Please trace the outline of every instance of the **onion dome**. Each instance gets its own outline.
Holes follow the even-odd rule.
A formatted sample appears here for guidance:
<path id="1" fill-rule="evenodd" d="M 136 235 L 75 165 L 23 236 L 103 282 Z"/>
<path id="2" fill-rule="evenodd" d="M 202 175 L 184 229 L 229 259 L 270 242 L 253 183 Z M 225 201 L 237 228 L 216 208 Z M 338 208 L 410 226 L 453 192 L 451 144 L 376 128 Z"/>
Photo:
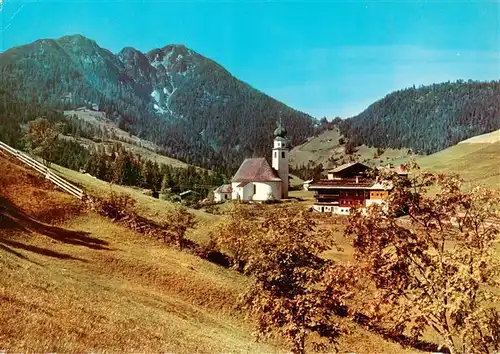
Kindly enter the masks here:
<path id="1" fill-rule="evenodd" d="M 287 132 L 285 128 L 281 125 L 281 121 L 278 126 L 274 131 L 274 136 L 277 137 L 285 138 L 287 134 Z"/>

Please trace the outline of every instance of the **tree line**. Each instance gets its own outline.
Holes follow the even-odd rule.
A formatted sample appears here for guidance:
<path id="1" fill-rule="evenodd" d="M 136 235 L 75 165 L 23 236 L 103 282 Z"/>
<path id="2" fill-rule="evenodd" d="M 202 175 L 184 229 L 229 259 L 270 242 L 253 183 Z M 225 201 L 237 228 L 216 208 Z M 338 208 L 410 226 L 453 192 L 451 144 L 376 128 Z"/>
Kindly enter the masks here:
<path id="1" fill-rule="evenodd" d="M 225 178 L 220 174 L 191 166 L 186 168 L 176 167 L 157 163 L 126 150 L 120 143 L 116 142 L 107 148 L 101 144 L 87 149 L 73 139 L 60 139 L 56 124 L 43 118 L 39 118 L 28 123 L 28 130 L 26 138 L 27 147 L 35 154 L 43 158 L 47 164 L 54 163 L 75 170 L 82 171 L 102 180 L 122 185 L 133 186 L 149 189 L 154 192 L 161 191 L 165 193 L 195 188 L 196 185 L 205 186 L 196 191 L 201 199 L 207 197 L 210 189 L 223 183 Z"/>
<path id="2" fill-rule="evenodd" d="M 19 102 L 8 93 L 0 90 L 0 140 L 16 148 L 23 149 L 28 149 L 45 160 L 78 171 L 85 171 L 96 177 L 105 181 L 159 191 L 169 192 L 179 192 L 195 185 L 204 186 L 217 186 L 224 183 L 225 177 L 220 173 L 194 167 L 178 168 L 150 161 L 128 151 L 120 143 L 113 143 L 107 149 L 98 143 L 95 147 L 85 147 L 79 139 L 103 140 L 113 138 L 112 133 L 84 121 L 65 116 L 60 112 L 42 105 Z M 205 198 L 209 192 L 209 187 L 197 189 L 197 198 Z"/>

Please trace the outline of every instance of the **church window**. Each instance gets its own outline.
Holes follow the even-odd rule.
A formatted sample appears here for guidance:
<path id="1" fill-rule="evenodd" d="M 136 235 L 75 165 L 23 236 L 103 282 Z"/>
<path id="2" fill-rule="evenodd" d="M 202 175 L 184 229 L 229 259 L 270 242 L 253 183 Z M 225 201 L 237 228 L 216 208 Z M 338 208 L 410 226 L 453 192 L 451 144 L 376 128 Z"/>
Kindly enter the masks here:
<path id="1" fill-rule="evenodd" d="M 253 194 L 256 194 L 256 185 L 255 184 L 253 185 L 254 189 Z"/>
<path id="2" fill-rule="evenodd" d="M 282 154 L 282 158 L 285 158 L 285 152 L 283 150 Z"/>

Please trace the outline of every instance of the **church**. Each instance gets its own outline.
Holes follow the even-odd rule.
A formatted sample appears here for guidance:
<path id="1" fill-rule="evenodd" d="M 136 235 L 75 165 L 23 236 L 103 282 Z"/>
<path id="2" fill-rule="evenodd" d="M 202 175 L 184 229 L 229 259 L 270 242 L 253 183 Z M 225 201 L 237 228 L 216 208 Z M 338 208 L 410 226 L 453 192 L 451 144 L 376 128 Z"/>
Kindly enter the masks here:
<path id="1" fill-rule="evenodd" d="M 221 186 L 214 191 L 214 201 L 223 201 L 229 198 L 229 192 L 232 200 L 249 201 L 259 201 L 259 202 L 284 199 L 288 198 L 289 180 L 289 173 L 288 158 L 289 150 L 288 140 L 286 136 L 287 132 L 280 121 L 278 126 L 274 133 L 274 139 L 272 153 L 272 168 L 264 157 L 256 158 L 249 158 L 245 159 L 233 177 L 230 185 L 225 185 Z"/>

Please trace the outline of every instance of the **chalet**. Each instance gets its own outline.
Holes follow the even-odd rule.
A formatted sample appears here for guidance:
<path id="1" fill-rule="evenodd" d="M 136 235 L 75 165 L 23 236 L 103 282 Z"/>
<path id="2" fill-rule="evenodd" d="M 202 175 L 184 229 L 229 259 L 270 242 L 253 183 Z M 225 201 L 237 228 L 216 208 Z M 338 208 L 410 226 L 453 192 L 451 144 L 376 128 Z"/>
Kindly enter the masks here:
<path id="1" fill-rule="evenodd" d="M 392 184 L 386 181 L 382 181 L 375 177 L 369 175 L 370 167 L 358 162 L 341 165 L 329 171 L 328 172 L 328 179 L 316 181 L 310 185 L 309 190 L 314 190 L 316 200 L 313 207 L 314 211 L 345 215 L 349 215 L 352 209 L 365 209 L 373 204 L 383 205 L 393 187 Z M 401 175 L 405 174 L 404 168 L 401 166 L 393 171 Z"/>

